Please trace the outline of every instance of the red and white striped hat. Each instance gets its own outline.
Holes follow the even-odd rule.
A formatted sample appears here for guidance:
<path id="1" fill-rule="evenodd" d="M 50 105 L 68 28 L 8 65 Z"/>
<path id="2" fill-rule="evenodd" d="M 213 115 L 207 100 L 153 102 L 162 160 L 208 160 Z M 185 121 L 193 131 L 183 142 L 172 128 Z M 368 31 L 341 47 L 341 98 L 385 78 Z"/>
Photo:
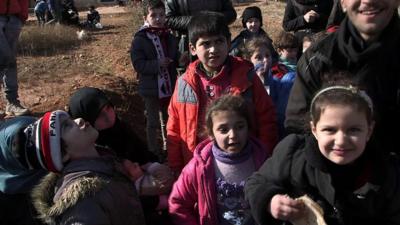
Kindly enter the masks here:
<path id="1" fill-rule="evenodd" d="M 30 169 L 38 168 L 42 168 L 49 171 L 55 172 L 59 172 L 62 170 L 63 166 L 61 148 L 61 127 L 60 118 L 69 118 L 68 113 L 60 110 L 49 112 L 45 113 L 44 116 L 34 123 L 28 126 L 24 131 L 27 138 L 25 155 L 25 159 L 26 161 L 22 164 L 26 164 Z"/>

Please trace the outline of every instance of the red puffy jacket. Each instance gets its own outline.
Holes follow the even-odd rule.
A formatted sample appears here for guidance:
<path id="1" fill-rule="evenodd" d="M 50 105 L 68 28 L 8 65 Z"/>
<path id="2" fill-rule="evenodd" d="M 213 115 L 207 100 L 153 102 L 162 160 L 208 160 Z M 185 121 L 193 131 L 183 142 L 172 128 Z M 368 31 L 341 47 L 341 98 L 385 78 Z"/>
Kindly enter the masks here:
<path id="1" fill-rule="evenodd" d="M 26 21 L 28 17 L 28 13 L 29 1 L 27 0 L 0 0 L 0 15 L 15 15 L 20 18 L 22 22 L 25 22 Z"/>

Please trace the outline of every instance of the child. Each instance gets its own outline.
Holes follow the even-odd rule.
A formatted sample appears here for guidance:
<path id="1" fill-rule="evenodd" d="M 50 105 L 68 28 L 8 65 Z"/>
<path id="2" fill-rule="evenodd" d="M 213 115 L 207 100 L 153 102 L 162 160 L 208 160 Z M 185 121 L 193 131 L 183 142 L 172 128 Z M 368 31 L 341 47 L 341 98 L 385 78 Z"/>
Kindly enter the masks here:
<path id="1" fill-rule="evenodd" d="M 279 55 L 279 62 L 285 65 L 289 70 L 289 72 L 294 72 L 296 71 L 299 46 L 299 42 L 297 38 L 294 34 L 287 32 L 283 31 L 281 32 L 280 32 L 275 42 L 274 43 L 276 49 Z"/>
<path id="2" fill-rule="evenodd" d="M 371 99 L 365 92 L 351 86 L 343 86 L 339 85 L 326 87 L 318 92 L 311 101 L 310 111 L 311 117 L 310 124 L 313 136 L 292 134 L 281 141 L 274 151 L 274 155 L 263 165 L 259 171 L 249 178 L 245 188 L 246 196 L 249 200 L 252 211 L 258 224 L 273 224 L 275 219 L 293 222 L 301 217 L 304 208 L 301 202 L 294 199 L 300 196 L 306 194 L 322 207 L 325 220 L 327 224 L 361 225 L 384 224 L 400 224 L 400 190 L 399 161 L 397 156 L 388 154 L 369 141 L 374 127 L 373 114 L 374 110 Z"/>
<path id="3" fill-rule="evenodd" d="M 289 72 L 283 64 L 276 63 L 272 66 L 272 55 L 270 50 L 272 43 L 268 39 L 260 38 L 254 38 L 245 44 L 244 54 L 244 58 L 252 62 L 255 68 L 256 73 L 260 78 L 272 99 L 276 108 L 277 114 L 279 133 L 279 140 L 285 136 L 284 124 L 286 107 L 287 105 L 288 99 L 296 74 L 295 72 Z"/>
<path id="4" fill-rule="evenodd" d="M 168 161 L 169 165 L 174 172 L 179 173 L 182 168 L 192 157 L 195 146 L 207 137 L 203 133 L 205 109 L 210 102 L 224 94 L 243 95 L 250 104 L 255 122 L 258 126 L 252 130 L 253 134 L 261 140 L 266 146 L 269 153 L 270 153 L 277 141 L 277 131 L 275 110 L 271 101 L 258 77 L 255 73 L 251 64 L 244 60 L 234 57 L 228 56 L 228 45 L 230 38 L 229 28 L 220 14 L 208 12 L 209 13 L 202 13 L 192 19 L 189 25 L 189 38 L 190 42 L 189 47 L 192 54 L 197 55 L 198 59 L 190 64 L 187 69 L 185 74 L 179 77 L 169 108 L 169 119 L 167 124 L 168 142 Z"/>
<path id="5" fill-rule="evenodd" d="M 48 10 L 47 6 L 47 2 L 46 4 L 45 0 L 36 0 L 36 3 L 34 8 L 34 12 L 36 16 L 38 21 L 38 25 L 43 27 L 46 22 L 46 14 Z"/>
<path id="6" fill-rule="evenodd" d="M 96 28 L 102 25 L 96 25 L 100 23 L 100 15 L 98 11 L 97 11 L 93 5 L 89 7 L 89 11 L 87 15 L 87 19 L 86 23 L 88 27 L 92 28 Z"/>
<path id="7" fill-rule="evenodd" d="M 168 194 L 172 187 L 173 178 L 170 170 L 167 166 L 157 163 L 158 157 L 147 150 L 147 146 L 129 126 L 127 123 L 119 119 L 115 112 L 114 107 L 104 92 L 99 89 L 91 87 L 84 87 L 77 90 L 71 97 L 69 103 L 69 113 L 72 118 L 82 118 L 90 123 L 99 133 L 96 143 L 96 147 L 101 147 L 111 149 L 123 162 L 124 168 L 127 170 L 131 180 L 136 181 L 137 190 L 139 194 L 146 220 L 146 224 L 157 224 L 157 219 L 162 220 L 158 215 L 159 210 L 166 209 L 166 197 L 160 194 Z M 138 174 L 136 177 L 131 174 Z"/>
<path id="8" fill-rule="evenodd" d="M 165 124 L 168 116 L 167 111 L 168 104 L 173 91 L 177 74 L 176 69 L 178 61 L 178 52 L 177 43 L 174 37 L 165 26 L 165 7 L 162 0 L 144 0 L 142 3 L 145 23 L 135 35 L 132 43 L 131 52 L 131 58 L 133 66 L 138 74 L 139 82 L 138 91 L 144 101 L 147 120 L 146 131 L 149 150 L 163 159 L 163 154 L 160 150 L 157 137 L 157 129 L 160 129 L 163 143 L 162 149 L 166 151 L 166 139 Z"/>
<path id="9" fill-rule="evenodd" d="M 267 157 L 267 152 L 261 143 L 256 139 L 249 136 L 251 125 L 251 115 L 246 100 L 239 96 L 225 95 L 214 101 L 209 107 L 206 116 L 206 123 L 207 131 L 211 139 L 207 139 L 197 146 L 192 160 L 186 165 L 174 186 L 169 199 L 169 210 L 173 221 L 176 225 L 197 224 L 203 225 L 212 224 L 254 224 L 248 204 L 244 198 L 243 188 L 247 178 L 260 167 Z"/>
<path id="10" fill-rule="evenodd" d="M 24 130 L 26 145 L 18 154 L 20 163 L 29 169 L 41 168 L 50 172 L 33 191 L 33 202 L 43 222 L 47 224 L 133 224 L 141 225 L 145 224 L 141 206 L 134 186 L 126 176 L 117 160 L 110 156 L 100 156 L 94 145 L 98 132 L 87 122 L 81 119 L 71 120 L 65 111 L 46 112 L 36 123 L 29 126 Z"/>
<path id="11" fill-rule="evenodd" d="M 25 167 L 17 160 L 24 155 L 18 155 L 19 149 L 26 147 L 25 146 L 24 129 L 37 120 L 37 118 L 28 116 L 20 116 L 5 120 L 0 122 L 0 212 L 1 224 L 30 224 L 34 225 L 41 224 L 37 218 L 37 214 L 32 204 L 32 200 L 30 194 L 32 190 L 47 173 L 47 171 L 39 169 L 35 170 L 30 170 Z"/>
<path id="12" fill-rule="evenodd" d="M 302 53 L 304 53 L 309 47 L 322 39 L 328 35 L 328 33 L 324 31 L 319 31 L 321 32 L 306 35 L 303 37 L 302 48 Z"/>
<path id="13" fill-rule="evenodd" d="M 242 56 L 244 46 L 247 41 L 253 38 L 258 37 L 263 37 L 267 39 L 272 43 L 272 40 L 266 32 L 261 28 L 263 24 L 262 12 L 260 8 L 256 6 L 252 6 L 244 9 L 242 16 L 242 23 L 244 30 L 240 32 L 240 34 L 232 40 L 230 51 L 230 55 L 237 56 Z M 274 62 L 278 60 L 278 55 L 276 51 L 271 47 L 272 57 L 274 60 Z"/>

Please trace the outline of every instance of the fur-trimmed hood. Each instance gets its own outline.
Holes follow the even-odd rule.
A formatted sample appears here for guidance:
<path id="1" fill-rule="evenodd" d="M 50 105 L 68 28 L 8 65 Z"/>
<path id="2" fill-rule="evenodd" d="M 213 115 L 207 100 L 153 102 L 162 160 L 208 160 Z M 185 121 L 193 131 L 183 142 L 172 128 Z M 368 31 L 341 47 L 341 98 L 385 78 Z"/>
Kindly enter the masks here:
<path id="1" fill-rule="evenodd" d="M 52 173 L 45 177 L 40 184 L 33 190 L 32 199 L 41 219 L 48 224 L 75 224 L 92 225 L 97 224 L 140 225 L 145 225 L 142 208 L 134 185 L 125 175 L 120 163 L 112 157 L 98 157 L 100 158 L 76 160 L 72 161 L 65 166 L 61 175 Z"/>
<path id="2" fill-rule="evenodd" d="M 34 205 L 39 214 L 39 218 L 47 224 L 55 224 L 58 217 L 64 213 L 68 209 L 75 205 L 80 200 L 86 197 L 93 195 L 104 187 L 107 182 L 105 179 L 97 176 L 92 177 L 82 176 L 72 181 L 61 191 L 61 187 L 56 191 L 58 182 L 61 177 L 61 175 L 55 173 L 51 173 L 43 178 L 39 185 L 35 187 L 32 193 L 32 197 Z"/>

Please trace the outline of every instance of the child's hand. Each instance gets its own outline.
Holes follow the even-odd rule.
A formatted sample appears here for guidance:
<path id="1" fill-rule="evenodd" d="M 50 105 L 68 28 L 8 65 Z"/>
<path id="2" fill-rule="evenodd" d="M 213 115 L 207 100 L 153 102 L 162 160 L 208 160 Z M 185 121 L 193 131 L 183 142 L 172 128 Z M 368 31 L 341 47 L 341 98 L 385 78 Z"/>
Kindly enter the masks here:
<path id="1" fill-rule="evenodd" d="M 157 163 L 152 163 L 151 165 L 146 168 L 147 172 L 151 174 L 160 186 L 161 193 L 162 192 L 169 192 L 174 182 L 174 178 L 172 172 L 169 168 L 169 167 L 163 164 Z"/>
<path id="2" fill-rule="evenodd" d="M 318 17 L 319 19 L 319 14 L 313 10 L 308 11 L 303 17 L 304 19 L 307 23 L 313 23 Z"/>
<path id="3" fill-rule="evenodd" d="M 173 60 L 167 57 L 164 58 L 160 59 L 159 60 L 159 65 L 162 67 L 168 67 L 171 62 L 173 62 Z"/>
<path id="4" fill-rule="evenodd" d="M 122 163 L 122 164 L 124 168 L 127 172 L 129 176 L 129 177 L 132 181 L 136 181 L 139 178 L 144 174 L 139 164 L 137 163 L 133 163 L 132 161 L 128 160 L 124 160 Z"/>
<path id="5" fill-rule="evenodd" d="M 302 215 L 303 213 L 304 206 L 302 202 L 300 201 L 295 200 L 286 195 L 285 195 L 278 194 L 273 196 L 270 203 L 270 212 L 272 216 L 276 219 L 281 220 L 290 221 L 290 222 L 296 219 Z"/>

